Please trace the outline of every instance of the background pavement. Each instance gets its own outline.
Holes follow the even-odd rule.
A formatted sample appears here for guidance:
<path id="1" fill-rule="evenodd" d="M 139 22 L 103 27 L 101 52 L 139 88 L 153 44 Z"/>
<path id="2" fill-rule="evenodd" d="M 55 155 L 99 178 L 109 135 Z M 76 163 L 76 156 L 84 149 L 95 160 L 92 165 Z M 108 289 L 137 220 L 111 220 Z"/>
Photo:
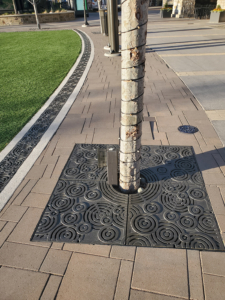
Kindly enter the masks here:
<path id="1" fill-rule="evenodd" d="M 20 300 L 31 299 L 71 299 L 94 300 L 98 299 L 111 300 L 125 299 L 138 300 L 179 300 L 184 299 L 207 300 L 223 300 L 225 292 L 225 252 L 203 252 L 195 250 L 167 249 L 76 244 L 30 242 L 30 238 L 46 205 L 63 168 L 73 148 L 76 143 L 119 143 L 120 111 L 120 58 L 105 58 L 103 48 L 107 43 L 107 38 L 100 35 L 98 26 L 84 29 L 95 43 L 95 57 L 86 81 L 74 104 L 57 132 L 0 214 L 0 299 Z M 188 76 L 179 77 L 156 53 L 149 49 L 146 55 L 146 87 L 144 99 L 144 116 L 151 116 L 157 118 L 152 132 L 149 122 L 144 122 L 142 144 L 173 145 L 182 145 L 193 146 L 199 166 L 202 172 L 208 194 L 224 240 L 225 239 L 225 150 L 206 113 L 182 80 Z M 160 47 L 159 43 L 172 42 L 161 40 L 176 35 L 166 31 L 187 29 L 187 20 L 161 21 L 155 12 L 149 17 L 148 32 L 149 48 Z M 193 135 L 186 135 L 178 132 L 177 127 L 183 124 L 190 124 L 198 127 L 200 131 Z M 193 21 L 191 29 L 207 27 L 206 21 Z M 201 33 L 210 30 L 211 37 L 215 29 L 200 29 Z M 193 72 L 193 69 L 182 69 L 178 72 Z M 58 24 L 54 29 L 63 28 L 64 24 Z M 193 35 L 198 30 L 190 30 L 189 35 Z M 224 117 L 220 110 L 220 118 Z M 33 29 L 27 26 L 25 30 Z"/>
<path id="2" fill-rule="evenodd" d="M 207 113 L 207 114 L 223 143 L 225 146 L 225 120 L 224 116 L 225 108 L 225 24 L 215 24 L 209 23 L 209 20 L 174 20 L 159 22 L 158 16 L 149 11 L 151 26 L 148 26 L 148 47 L 156 52 L 177 74 L 191 91 Z"/>

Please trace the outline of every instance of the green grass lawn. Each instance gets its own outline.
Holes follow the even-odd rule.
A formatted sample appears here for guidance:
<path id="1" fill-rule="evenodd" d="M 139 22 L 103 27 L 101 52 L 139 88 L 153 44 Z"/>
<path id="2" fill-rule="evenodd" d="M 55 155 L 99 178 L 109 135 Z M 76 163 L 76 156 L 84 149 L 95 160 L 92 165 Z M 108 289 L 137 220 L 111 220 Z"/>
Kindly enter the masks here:
<path id="1" fill-rule="evenodd" d="M 62 31 L 26 32 L 6 33 L 0 33 L 0 68 L 1 72 L 0 77 L 0 152 L 42 106 L 62 81 L 71 68 L 80 53 L 82 44 L 79 36 L 74 32 L 70 30 L 64 30 Z"/>

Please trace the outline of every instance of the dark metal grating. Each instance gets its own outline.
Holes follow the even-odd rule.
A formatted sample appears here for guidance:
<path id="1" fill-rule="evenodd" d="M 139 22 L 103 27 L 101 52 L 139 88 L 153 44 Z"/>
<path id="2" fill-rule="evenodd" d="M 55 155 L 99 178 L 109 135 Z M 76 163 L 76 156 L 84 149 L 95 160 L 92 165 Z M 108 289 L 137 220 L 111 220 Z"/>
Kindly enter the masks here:
<path id="1" fill-rule="evenodd" d="M 97 158 L 98 148 L 105 150 L 114 148 L 118 150 L 118 145 L 102 145 L 76 144 L 36 228 L 31 240 L 97 244 L 133 245 L 140 246 L 180 248 L 206 250 L 224 250 L 224 246 L 213 210 L 200 172 L 194 155 L 192 147 L 174 146 L 142 146 L 141 155 L 141 176 L 145 178 L 146 186 L 143 192 L 129 195 L 123 194 L 115 187 L 107 183 L 107 167 L 99 168 Z"/>

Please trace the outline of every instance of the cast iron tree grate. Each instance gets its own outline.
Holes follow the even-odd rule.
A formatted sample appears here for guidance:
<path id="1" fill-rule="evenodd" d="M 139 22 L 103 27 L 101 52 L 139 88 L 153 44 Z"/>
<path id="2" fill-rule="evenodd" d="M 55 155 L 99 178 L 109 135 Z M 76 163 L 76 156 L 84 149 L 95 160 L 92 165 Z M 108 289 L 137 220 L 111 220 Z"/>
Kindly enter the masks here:
<path id="1" fill-rule="evenodd" d="M 192 147 L 174 146 L 142 146 L 141 155 L 141 175 L 145 180 L 146 186 L 141 193 L 127 195 L 120 192 L 118 188 L 107 183 L 107 167 L 98 168 L 97 152 L 98 148 L 106 150 L 113 147 L 119 149 L 118 145 L 106 145 L 76 144 L 71 154 L 32 236 L 31 241 L 48 241 L 95 244 L 132 245 L 138 246 L 161 247 L 180 248 L 204 250 L 225 250 L 218 225 L 207 193 L 203 179 L 195 158 Z"/>

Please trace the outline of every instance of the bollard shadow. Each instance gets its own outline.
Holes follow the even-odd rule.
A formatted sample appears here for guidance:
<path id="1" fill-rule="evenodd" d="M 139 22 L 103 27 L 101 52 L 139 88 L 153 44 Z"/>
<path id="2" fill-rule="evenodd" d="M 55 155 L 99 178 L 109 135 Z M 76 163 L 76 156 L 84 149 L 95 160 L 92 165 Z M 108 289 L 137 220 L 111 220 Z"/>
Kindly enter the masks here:
<path id="1" fill-rule="evenodd" d="M 141 172 L 142 176 L 146 179 L 146 183 L 152 183 L 152 177 L 148 175 L 154 173 L 159 177 L 159 181 L 165 178 L 182 181 L 182 177 L 181 174 L 183 174 L 183 178 L 189 179 L 197 174 L 200 179 L 202 172 L 211 170 L 215 169 L 220 168 L 225 166 L 225 149 L 224 147 L 209 151 L 203 153 L 195 154 L 194 150 L 192 146 L 142 146 L 143 149 L 141 153 L 142 158 L 141 161 Z M 177 172 L 173 171 L 177 169 Z"/>

